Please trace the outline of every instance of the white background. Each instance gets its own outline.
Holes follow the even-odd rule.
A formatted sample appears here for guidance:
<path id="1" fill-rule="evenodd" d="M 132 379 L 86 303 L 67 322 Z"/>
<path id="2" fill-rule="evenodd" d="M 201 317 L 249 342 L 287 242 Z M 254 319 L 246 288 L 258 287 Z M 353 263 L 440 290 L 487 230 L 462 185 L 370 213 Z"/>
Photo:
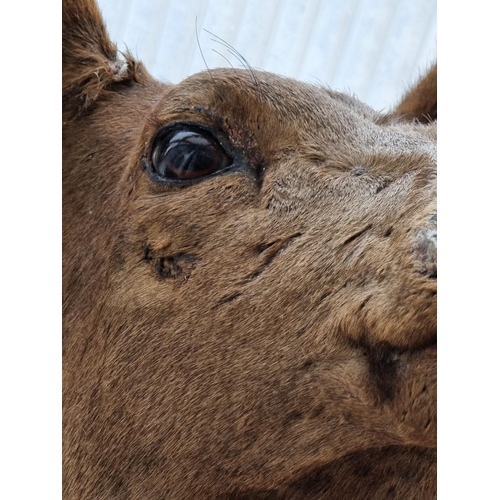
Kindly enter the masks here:
<path id="1" fill-rule="evenodd" d="M 240 67 L 241 63 L 217 38 L 203 30 L 208 30 L 237 50 L 253 68 L 260 69 L 356 94 L 360 99 L 378 110 L 388 110 L 421 73 L 425 72 L 436 58 L 436 0 L 170 0 L 98 0 L 111 36 L 121 50 L 128 49 L 145 64 L 148 70 L 159 79 L 176 83 L 194 73 L 206 69 L 196 38 L 196 32 L 208 67 Z"/>

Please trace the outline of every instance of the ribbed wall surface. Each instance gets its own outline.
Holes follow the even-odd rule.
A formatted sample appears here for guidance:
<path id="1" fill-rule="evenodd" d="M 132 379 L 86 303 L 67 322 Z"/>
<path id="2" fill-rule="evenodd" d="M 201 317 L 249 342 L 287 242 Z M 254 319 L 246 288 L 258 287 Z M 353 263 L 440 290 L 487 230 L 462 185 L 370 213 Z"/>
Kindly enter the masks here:
<path id="1" fill-rule="evenodd" d="M 165 0 L 98 0 L 112 37 L 123 51 L 126 47 L 146 64 L 149 71 L 160 79 L 176 83 L 191 74 L 206 69 L 197 41 L 196 32 L 207 64 L 210 68 L 225 66 L 243 67 L 232 51 L 233 46 L 253 68 L 261 69 L 310 82 L 325 84 L 334 89 L 354 93 L 363 101 L 380 110 L 390 108 L 404 91 L 436 58 L 436 0 Z"/>

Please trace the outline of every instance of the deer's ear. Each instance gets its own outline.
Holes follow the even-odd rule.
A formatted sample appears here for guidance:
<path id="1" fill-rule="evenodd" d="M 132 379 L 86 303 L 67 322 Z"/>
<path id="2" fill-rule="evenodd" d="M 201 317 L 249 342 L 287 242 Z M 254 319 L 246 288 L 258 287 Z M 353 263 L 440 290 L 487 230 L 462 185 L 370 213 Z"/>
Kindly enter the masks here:
<path id="1" fill-rule="evenodd" d="M 437 120 L 437 63 L 428 72 L 405 96 L 393 113 L 405 119 L 412 120 L 417 119 L 419 122 L 426 123 Z"/>
<path id="2" fill-rule="evenodd" d="M 63 32 L 62 36 L 63 88 L 63 109 L 73 115 L 79 115 L 88 111 L 106 88 L 112 84 L 134 79 L 136 70 L 136 63 L 129 54 L 122 56 L 109 38 L 100 12 L 94 0 L 63 0 L 62 22 Z"/>

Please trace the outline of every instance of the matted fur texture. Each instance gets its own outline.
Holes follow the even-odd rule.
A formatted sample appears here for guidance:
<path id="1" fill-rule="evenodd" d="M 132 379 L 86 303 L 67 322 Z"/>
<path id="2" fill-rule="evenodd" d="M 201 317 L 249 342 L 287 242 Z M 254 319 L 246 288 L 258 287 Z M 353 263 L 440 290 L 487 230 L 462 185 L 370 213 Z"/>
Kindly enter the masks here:
<path id="1" fill-rule="evenodd" d="M 63 1 L 64 370 L 63 459 L 65 500 L 135 499 L 430 499 L 436 496 L 436 228 L 436 77 L 435 68 L 414 88 L 391 115 L 380 115 L 350 96 L 258 71 L 215 69 L 192 76 L 176 86 L 157 82 L 130 55 L 120 56 L 109 39 L 96 6 L 90 0 Z M 156 183 L 143 166 L 156 131 L 177 122 L 203 125 L 231 152 L 237 167 L 183 188 Z"/>

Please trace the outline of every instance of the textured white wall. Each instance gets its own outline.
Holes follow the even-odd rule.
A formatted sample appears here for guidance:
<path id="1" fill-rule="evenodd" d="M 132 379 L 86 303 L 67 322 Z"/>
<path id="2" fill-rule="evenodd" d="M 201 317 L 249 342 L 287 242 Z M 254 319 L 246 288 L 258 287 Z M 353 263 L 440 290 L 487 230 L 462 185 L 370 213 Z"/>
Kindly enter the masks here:
<path id="1" fill-rule="evenodd" d="M 436 0 L 157 0 L 98 0 L 112 38 L 122 51 L 126 47 L 143 62 L 151 73 L 159 79 L 176 83 L 193 73 L 206 69 L 196 38 L 196 30 L 207 64 L 211 68 L 225 66 L 242 67 L 241 62 L 215 37 L 220 37 L 241 54 L 253 68 L 262 69 L 309 82 L 325 84 L 334 89 L 354 93 L 363 101 L 380 110 L 390 108 L 408 87 L 436 59 Z M 209 30 L 214 36 L 203 30 Z"/>

